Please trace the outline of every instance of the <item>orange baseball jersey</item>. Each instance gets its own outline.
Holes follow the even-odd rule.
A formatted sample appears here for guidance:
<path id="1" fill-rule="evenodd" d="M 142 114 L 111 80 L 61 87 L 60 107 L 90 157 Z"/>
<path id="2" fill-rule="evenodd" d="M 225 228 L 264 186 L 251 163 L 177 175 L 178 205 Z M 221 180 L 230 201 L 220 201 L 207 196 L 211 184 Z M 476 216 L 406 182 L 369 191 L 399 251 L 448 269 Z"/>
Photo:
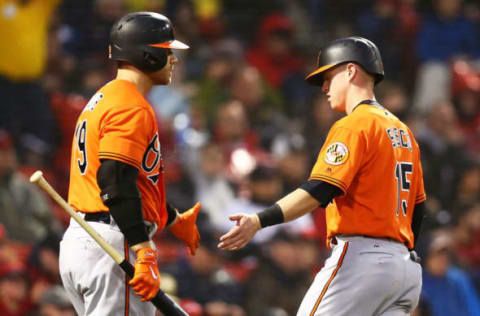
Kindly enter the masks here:
<path id="1" fill-rule="evenodd" d="M 326 208 L 327 228 L 327 245 L 331 237 L 338 234 L 367 236 L 394 239 L 406 244 L 408 248 L 413 248 L 414 240 L 411 225 L 414 205 L 422 202 L 426 199 L 418 144 L 408 127 L 390 112 L 374 101 L 369 104 L 363 103 L 356 107 L 352 113 L 336 122 L 332 127 L 319 154 L 310 176 L 311 180 L 320 180 L 336 186 L 342 190 L 344 194 L 334 199 Z"/>
<path id="2" fill-rule="evenodd" d="M 153 110 L 134 84 L 123 80 L 113 80 L 100 89 L 90 100 L 78 118 L 72 146 L 70 182 L 68 202 L 76 211 L 89 212 L 109 211 L 101 199 L 96 177 L 101 159 L 113 159 L 132 165 L 139 170 L 137 185 L 141 196 L 143 215 L 145 220 L 157 223 L 160 229 L 164 227 L 167 219 L 165 191 L 163 177 L 163 164 L 160 149 L 156 120 Z"/>

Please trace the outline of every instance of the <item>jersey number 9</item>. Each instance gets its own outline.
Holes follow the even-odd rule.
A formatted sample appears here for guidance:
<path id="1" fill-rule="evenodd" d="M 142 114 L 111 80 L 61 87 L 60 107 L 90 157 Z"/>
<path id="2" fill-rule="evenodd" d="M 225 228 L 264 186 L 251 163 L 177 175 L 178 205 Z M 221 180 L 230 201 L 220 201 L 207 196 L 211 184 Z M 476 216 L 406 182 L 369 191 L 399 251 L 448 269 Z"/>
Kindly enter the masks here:
<path id="1" fill-rule="evenodd" d="M 81 157 L 77 159 L 77 164 L 79 168 L 82 175 L 86 173 L 85 172 L 87 168 L 87 160 L 86 143 L 87 121 L 83 119 L 78 125 L 76 129 L 75 136 L 76 140 L 77 148 L 80 152 Z"/>

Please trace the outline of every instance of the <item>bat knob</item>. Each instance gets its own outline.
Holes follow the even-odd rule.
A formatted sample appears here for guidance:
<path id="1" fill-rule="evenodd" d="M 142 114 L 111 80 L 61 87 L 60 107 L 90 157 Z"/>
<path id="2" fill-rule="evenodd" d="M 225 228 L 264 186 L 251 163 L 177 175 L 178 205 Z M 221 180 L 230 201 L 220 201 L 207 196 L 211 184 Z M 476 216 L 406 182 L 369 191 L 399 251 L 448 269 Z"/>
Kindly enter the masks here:
<path id="1" fill-rule="evenodd" d="M 35 183 L 39 181 L 43 176 L 43 175 L 42 171 L 38 170 L 34 172 L 30 178 L 30 182 Z"/>

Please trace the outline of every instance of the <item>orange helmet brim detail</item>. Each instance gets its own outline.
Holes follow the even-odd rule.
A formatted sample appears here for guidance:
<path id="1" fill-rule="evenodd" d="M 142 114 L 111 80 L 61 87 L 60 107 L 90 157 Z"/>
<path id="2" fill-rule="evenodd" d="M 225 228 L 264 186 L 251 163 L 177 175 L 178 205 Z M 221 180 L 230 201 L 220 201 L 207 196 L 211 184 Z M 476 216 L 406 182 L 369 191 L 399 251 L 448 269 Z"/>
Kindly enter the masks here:
<path id="1" fill-rule="evenodd" d="M 305 79 L 308 80 L 313 77 L 332 68 L 338 64 L 327 64 L 329 65 L 325 65 L 317 69 L 308 75 Z"/>
<path id="2" fill-rule="evenodd" d="M 189 47 L 189 46 L 180 41 L 176 40 L 172 40 L 174 41 L 170 41 L 162 43 L 153 44 L 149 44 L 149 46 L 161 48 L 180 49 L 188 49 Z"/>

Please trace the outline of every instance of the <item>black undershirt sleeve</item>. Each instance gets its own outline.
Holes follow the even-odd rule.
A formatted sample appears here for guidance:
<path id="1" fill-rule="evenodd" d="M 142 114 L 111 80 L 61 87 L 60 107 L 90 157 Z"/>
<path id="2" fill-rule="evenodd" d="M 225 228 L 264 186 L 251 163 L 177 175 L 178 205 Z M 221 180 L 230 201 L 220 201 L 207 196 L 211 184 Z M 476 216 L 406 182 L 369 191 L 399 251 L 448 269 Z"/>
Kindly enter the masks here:
<path id="1" fill-rule="evenodd" d="M 424 219 L 426 214 L 426 210 L 425 203 L 423 202 L 415 205 L 413 214 L 411 228 L 412 226 L 412 231 L 414 235 L 414 245 L 416 245 L 421 231 L 422 225 L 422 223 Z"/>
<path id="2" fill-rule="evenodd" d="M 342 190 L 335 186 L 326 182 L 319 180 L 309 180 L 301 185 L 300 188 L 306 191 L 314 198 L 319 202 L 321 207 L 325 208 L 334 198 L 343 194 Z"/>
<path id="3" fill-rule="evenodd" d="M 136 182 L 139 171 L 133 166 L 114 160 L 102 160 L 97 173 L 97 182 L 101 190 L 101 197 L 104 204 L 109 207 L 110 213 L 124 235 L 130 247 L 131 246 L 149 240 L 149 236 L 144 221 L 142 211 L 141 199 Z"/>

